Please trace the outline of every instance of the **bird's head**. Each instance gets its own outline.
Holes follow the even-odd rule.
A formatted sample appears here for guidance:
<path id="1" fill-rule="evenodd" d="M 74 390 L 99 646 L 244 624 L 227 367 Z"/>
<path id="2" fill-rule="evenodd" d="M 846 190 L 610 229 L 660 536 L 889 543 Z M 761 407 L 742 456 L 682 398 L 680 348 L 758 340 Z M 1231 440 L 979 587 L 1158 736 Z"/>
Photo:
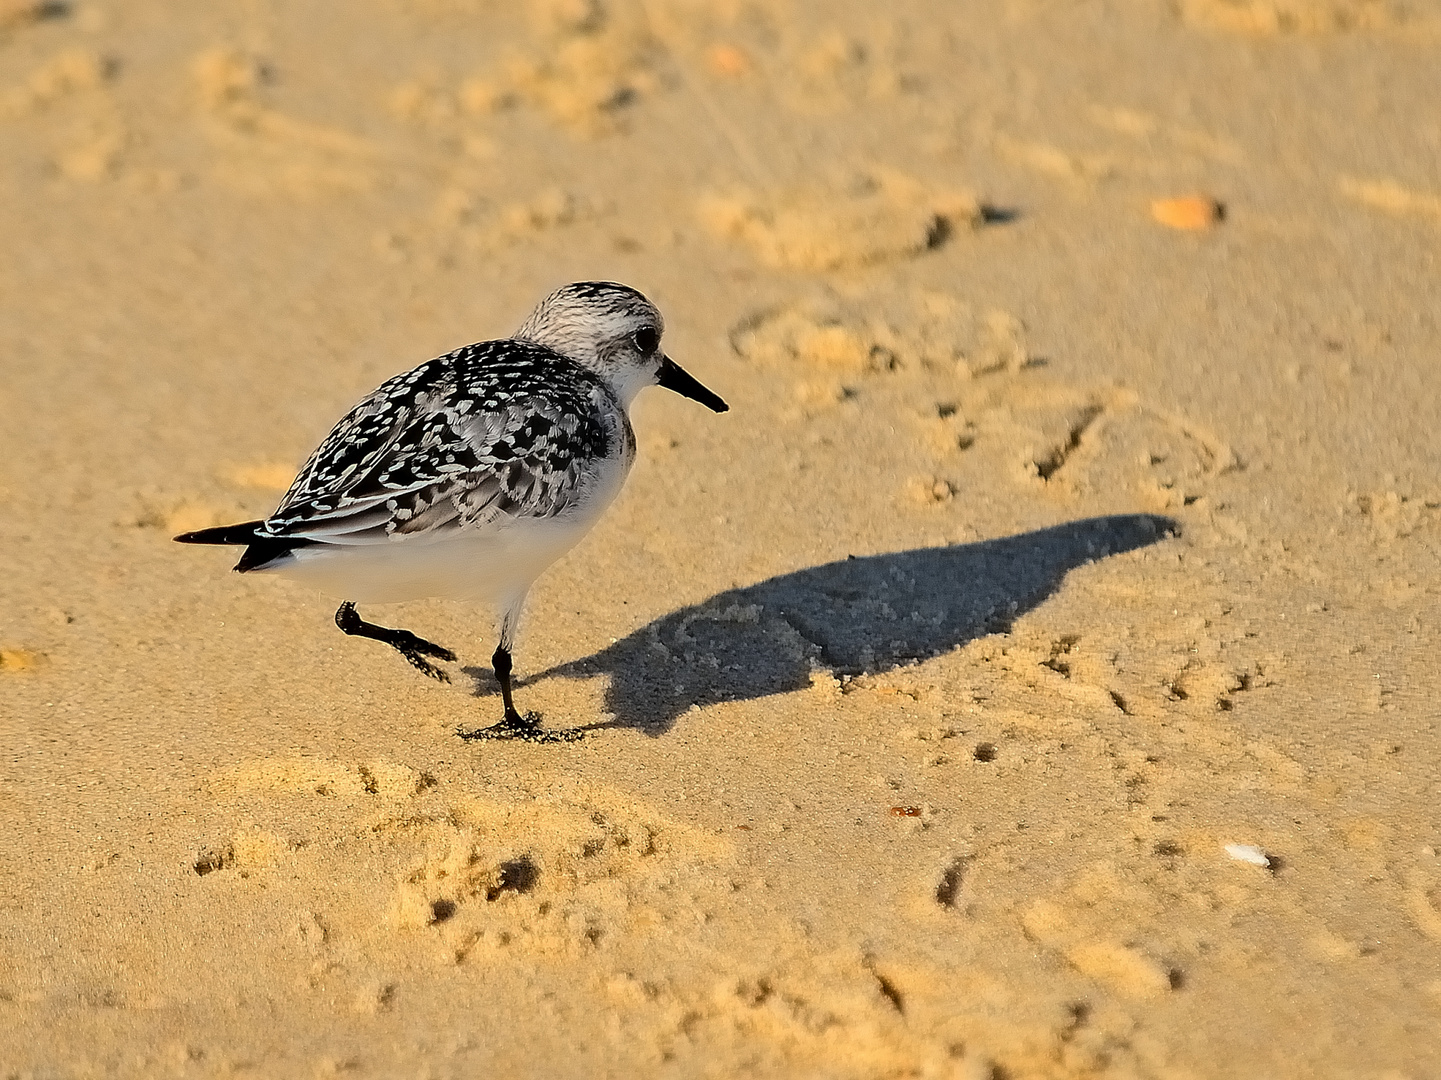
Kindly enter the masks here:
<path id="1" fill-rule="evenodd" d="M 639 291 L 617 282 L 572 282 L 544 298 L 513 337 L 543 345 L 593 370 L 606 379 L 627 409 L 643 387 L 658 384 L 699 402 L 716 412 L 728 411 L 728 404 L 677 365 L 660 348 L 665 322 L 656 307 Z"/>

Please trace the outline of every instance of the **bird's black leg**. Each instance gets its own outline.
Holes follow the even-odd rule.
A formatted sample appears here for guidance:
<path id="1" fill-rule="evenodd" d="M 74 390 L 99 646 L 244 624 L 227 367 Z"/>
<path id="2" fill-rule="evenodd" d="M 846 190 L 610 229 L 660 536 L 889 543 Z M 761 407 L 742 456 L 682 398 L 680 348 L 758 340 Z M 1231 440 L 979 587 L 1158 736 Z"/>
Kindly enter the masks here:
<path id="1" fill-rule="evenodd" d="M 513 663 L 510 648 L 520 607 L 516 604 L 502 622 L 501 639 L 492 657 L 493 671 L 500 686 L 505 715 L 499 723 L 476 731 L 457 731 L 462 738 L 469 740 L 500 740 L 517 739 L 534 742 L 552 742 L 573 741 L 581 737 L 581 732 L 544 730 L 540 726 L 540 715 L 532 711 L 522 716 L 515 707 L 513 700 L 512 679 Z"/>
<path id="2" fill-rule="evenodd" d="M 452 651 L 428 641 L 406 630 L 388 628 L 364 621 L 359 615 L 353 602 L 345 601 L 335 614 L 335 623 L 345 634 L 365 637 L 386 643 L 397 649 L 409 663 L 424 674 L 443 682 L 450 682 L 449 675 L 423 657 L 430 656 L 441 660 L 453 662 L 458 658 Z"/>
<path id="3" fill-rule="evenodd" d="M 520 714 L 514 705 L 512 687 L 513 660 L 510 652 L 503 640 L 492 655 L 493 671 L 500 686 L 504 710 L 504 718 L 492 726 L 475 731 L 458 733 L 468 740 L 501 740 L 516 739 L 540 742 L 562 741 L 565 734 L 541 730 L 539 723 L 539 715 L 535 713 Z"/>
<path id="4" fill-rule="evenodd" d="M 492 657 L 493 670 L 501 689 L 504 711 L 503 725 L 518 730 L 537 727 L 537 720 L 520 715 L 514 706 L 512 692 L 512 679 L 513 661 L 509 650 L 502 644 L 497 647 Z"/>

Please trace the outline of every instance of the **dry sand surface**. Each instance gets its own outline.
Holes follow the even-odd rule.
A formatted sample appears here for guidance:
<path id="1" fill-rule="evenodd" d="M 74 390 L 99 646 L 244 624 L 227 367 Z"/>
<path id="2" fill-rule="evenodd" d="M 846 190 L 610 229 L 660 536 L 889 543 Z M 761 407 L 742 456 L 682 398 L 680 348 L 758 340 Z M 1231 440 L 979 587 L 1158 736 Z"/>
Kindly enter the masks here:
<path id="1" fill-rule="evenodd" d="M 338 0 L 327 3 L 2 0 L 0 16 L 0 1077 L 913 1077 L 920 1078 L 1441 1076 L 1441 793 L 1437 785 L 1441 415 L 1441 4 L 1433 0 L 906 0 L 890 5 L 753 0 Z M 609 516 L 535 587 L 517 654 L 520 705 L 586 737 L 557 745 L 464 742 L 456 733 L 498 719 L 489 614 L 438 600 L 364 612 L 457 649 L 450 686 L 423 679 L 390 649 L 336 631 L 333 600 L 281 580 L 231 575 L 235 551 L 177 547 L 174 532 L 265 515 L 333 420 L 381 379 L 465 342 L 506 335 L 551 287 L 597 276 L 634 283 L 668 314 L 668 351 L 733 405 L 724 417 L 657 389 L 636 405 L 639 463 Z"/>

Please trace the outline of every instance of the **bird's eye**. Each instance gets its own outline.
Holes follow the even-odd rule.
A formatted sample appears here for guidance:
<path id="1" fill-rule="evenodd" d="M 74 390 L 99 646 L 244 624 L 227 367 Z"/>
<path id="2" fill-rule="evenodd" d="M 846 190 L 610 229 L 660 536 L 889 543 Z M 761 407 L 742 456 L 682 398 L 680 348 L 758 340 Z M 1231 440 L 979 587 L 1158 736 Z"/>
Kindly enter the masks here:
<path id="1" fill-rule="evenodd" d="M 633 336 L 634 343 L 638 351 L 643 355 L 649 355 L 657 349 L 659 342 L 659 332 L 653 327 L 646 327 L 637 331 Z"/>

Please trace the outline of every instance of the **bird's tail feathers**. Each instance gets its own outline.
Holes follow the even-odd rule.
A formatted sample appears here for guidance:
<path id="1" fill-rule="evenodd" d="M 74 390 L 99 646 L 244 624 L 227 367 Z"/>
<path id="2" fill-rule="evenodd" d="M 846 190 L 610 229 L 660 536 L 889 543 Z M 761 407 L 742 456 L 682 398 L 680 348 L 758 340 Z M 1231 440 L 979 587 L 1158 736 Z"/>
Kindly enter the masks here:
<path id="1" fill-rule="evenodd" d="M 246 545 L 244 551 L 234 569 L 241 573 L 272 568 L 287 561 L 293 549 L 314 545 L 315 541 L 305 538 L 297 538 L 268 536 L 261 533 L 262 520 L 189 532 L 173 537 L 176 542 L 191 544 L 222 545 Z"/>
<path id="2" fill-rule="evenodd" d="M 248 522 L 187 532 L 173 537 L 175 542 L 191 544 L 224 545 L 247 545 L 255 542 L 257 530 L 264 524 L 259 520 Z"/>

